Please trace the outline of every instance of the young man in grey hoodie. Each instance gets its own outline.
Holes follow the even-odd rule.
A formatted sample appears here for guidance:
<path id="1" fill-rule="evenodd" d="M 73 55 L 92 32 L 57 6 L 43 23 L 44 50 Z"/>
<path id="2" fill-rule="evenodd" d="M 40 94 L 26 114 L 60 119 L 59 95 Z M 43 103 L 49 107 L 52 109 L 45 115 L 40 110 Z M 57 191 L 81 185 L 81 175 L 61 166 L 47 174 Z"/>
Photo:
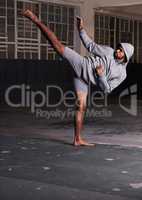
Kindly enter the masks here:
<path id="1" fill-rule="evenodd" d="M 85 140 L 81 138 L 81 133 L 83 122 L 84 114 L 86 107 L 86 102 L 88 91 L 88 87 L 89 81 L 96 85 L 97 84 L 101 89 L 105 93 L 109 93 L 121 83 L 126 77 L 126 67 L 134 51 L 134 47 L 128 43 L 120 43 L 115 50 L 110 47 L 97 44 L 89 38 L 83 26 L 83 22 L 82 18 L 77 17 L 77 25 L 80 37 L 84 45 L 91 54 L 90 56 L 82 56 L 73 50 L 69 48 L 64 46 L 57 38 L 53 32 L 38 19 L 36 15 L 35 15 L 29 10 L 23 11 L 23 15 L 29 19 L 38 26 L 47 38 L 48 40 L 56 51 L 58 53 L 64 58 L 67 59 L 70 64 L 73 68 L 76 74 L 76 78 L 74 80 L 78 102 L 77 107 L 75 121 L 75 129 L 73 145 L 78 146 L 84 145 L 87 146 L 94 146 L 94 144 L 86 142 Z"/>

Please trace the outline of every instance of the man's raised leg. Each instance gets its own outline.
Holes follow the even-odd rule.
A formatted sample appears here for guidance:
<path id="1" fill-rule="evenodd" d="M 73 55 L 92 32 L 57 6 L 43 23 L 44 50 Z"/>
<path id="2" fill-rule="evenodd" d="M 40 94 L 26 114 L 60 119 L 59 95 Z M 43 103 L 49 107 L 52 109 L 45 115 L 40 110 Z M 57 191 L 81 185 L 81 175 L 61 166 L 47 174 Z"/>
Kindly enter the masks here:
<path id="1" fill-rule="evenodd" d="M 64 52 L 65 47 L 64 46 L 57 38 L 53 32 L 45 25 L 40 21 L 36 15 L 29 10 L 27 10 L 22 13 L 23 15 L 24 16 L 31 20 L 34 24 L 36 24 L 37 27 L 40 28 L 40 29 L 45 36 L 46 36 L 48 40 L 56 51 L 62 56 Z"/>

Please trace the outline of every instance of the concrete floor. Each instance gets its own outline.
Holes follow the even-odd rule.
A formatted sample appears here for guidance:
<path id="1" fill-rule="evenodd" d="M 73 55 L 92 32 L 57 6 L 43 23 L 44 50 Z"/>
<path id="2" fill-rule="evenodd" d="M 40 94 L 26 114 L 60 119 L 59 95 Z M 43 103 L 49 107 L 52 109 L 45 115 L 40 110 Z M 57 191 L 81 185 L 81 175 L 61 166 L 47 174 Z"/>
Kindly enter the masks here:
<path id="1" fill-rule="evenodd" d="M 125 112 L 116 105 L 112 105 L 109 109 L 113 114 L 109 117 L 104 117 L 86 118 L 83 134 L 88 141 L 97 143 L 96 147 L 72 147 L 73 125 L 73 118 L 67 118 L 63 120 L 55 118 L 50 120 L 44 117 L 37 117 L 28 110 L 22 109 L 14 109 L 6 107 L 1 107 L 0 118 L 0 199 L 4 200 L 19 199 L 24 200 L 41 199 L 55 199 L 95 200 L 142 200 L 142 125 L 141 121 L 142 113 L 142 106 L 138 107 L 138 116 L 132 116 Z"/>

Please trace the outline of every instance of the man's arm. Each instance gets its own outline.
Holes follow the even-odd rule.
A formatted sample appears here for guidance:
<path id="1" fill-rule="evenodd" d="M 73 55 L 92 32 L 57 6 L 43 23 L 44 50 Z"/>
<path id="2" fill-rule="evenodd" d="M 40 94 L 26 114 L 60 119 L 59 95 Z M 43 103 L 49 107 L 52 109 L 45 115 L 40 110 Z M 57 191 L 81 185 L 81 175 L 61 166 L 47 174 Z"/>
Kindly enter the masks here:
<path id="1" fill-rule="evenodd" d="M 104 73 L 104 67 L 100 65 L 101 66 L 97 66 L 96 69 L 96 71 L 98 83 L 99 86 L 104 93 L 111 93 L 112 91 L 113 90 L 119 86 L 125 79 L 127 75 L 126 74 L 126 70 L 124 69 L 121 74 L 117 77 L 114 78 L 110 80 L 107 80 L 106 75 Z"/>
<path id="2" fill-rule="evenodd" d="M 106 77 L 104 73 L 104 67 L 100 65 L 101 66 L 97 66 L 96 68 L 96 72 L 98 81 L 98 84 L 101 89 L 104 93 L 110 93 L 111 92 L 111 88 L 107 81 Z"/>
<path id="3" fill-rule="evenodd" d="M 119 77 L 115 78 L 112 80 L 108 81 L 109 85 L 110 85 L 111 91 L 118 87 L 126 78 L 126 74 L 124 74 Z"/>
<path id="4" fill-rule="evenodd" d="M 107 76 L 99 76 L 98 78 L 99 86 L 104 93 L 111 93 L 111 88 L 108 83 L 106 77 Z"/>
<path id="5" fill-rule="evenodd" d="M 113 53 L 114 50 L 110 47 L 102 45 L 97 44 L 89 37 L 84 28 L 83 19 L 81 17 L 77 17 L 77 26 L 80 37 L 82 42 L 85 47 L 89 52 L 99 56 L 101 57 L 102 56 L 107 55 L 111 53 Z"/>

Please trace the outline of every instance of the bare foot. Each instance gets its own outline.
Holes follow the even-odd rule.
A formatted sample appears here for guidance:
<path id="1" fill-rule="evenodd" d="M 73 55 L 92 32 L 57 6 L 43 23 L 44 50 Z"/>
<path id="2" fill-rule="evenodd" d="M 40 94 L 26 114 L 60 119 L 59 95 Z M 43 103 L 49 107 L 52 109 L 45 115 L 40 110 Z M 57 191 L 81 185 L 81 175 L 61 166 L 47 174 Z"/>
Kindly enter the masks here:
<path id="1" fill-rule="evenodd" d="M 95 146 L 95 144 L 93 143 L 89 143 L 81 139 L 79 140 L 74 140 L 73 145 L 76 146 Z"/>
<path id="2" fill-rule="evenodd" d="M 38 19 L 36 15 L 33 13 L 31 12 L 33 11 L 31 11 L 28 9 L 24 11 L 23 10 L 22 15 L 34 21 L 36 21 L 36 19 Z"/>

